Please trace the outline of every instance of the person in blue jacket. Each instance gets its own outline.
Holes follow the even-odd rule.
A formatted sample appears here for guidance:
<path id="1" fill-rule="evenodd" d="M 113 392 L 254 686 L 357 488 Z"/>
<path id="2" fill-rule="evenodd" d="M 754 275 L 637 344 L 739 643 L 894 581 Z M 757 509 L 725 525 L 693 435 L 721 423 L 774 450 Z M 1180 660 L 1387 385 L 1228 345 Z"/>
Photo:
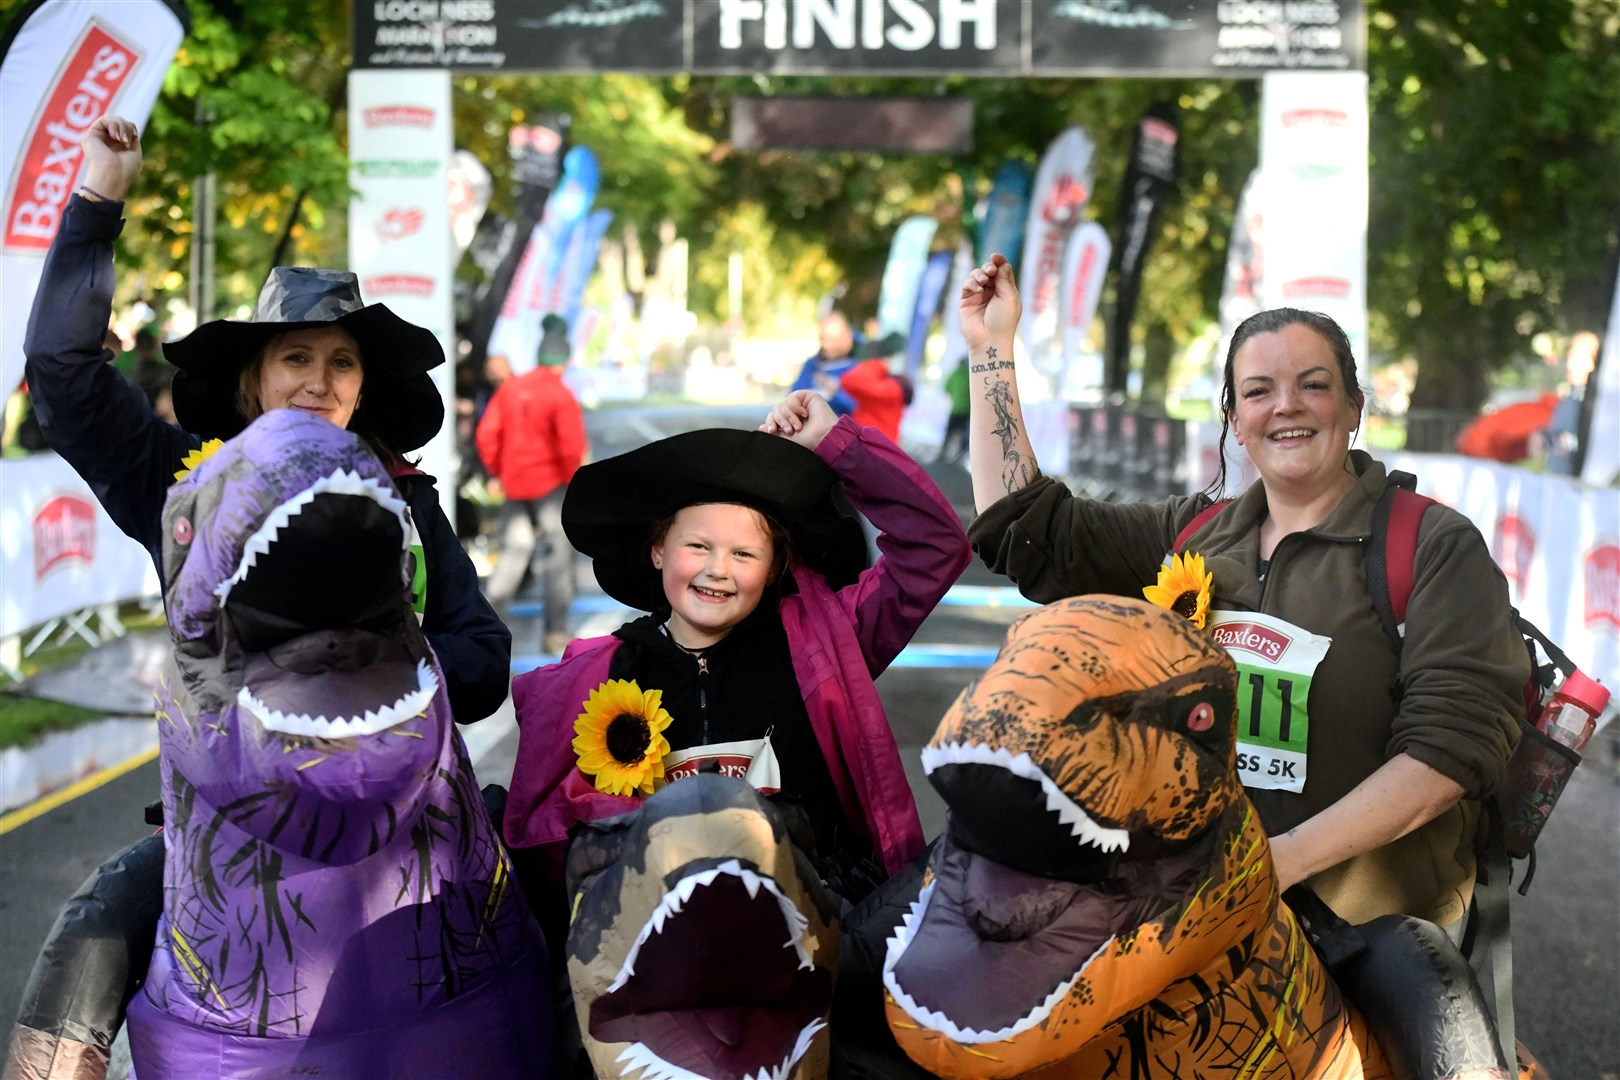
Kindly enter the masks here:
<path id="1" fill-rule="evenodd" d="M 383 460 L 410 508 L 416 564 L 412 592 L 423 629 L 445 673 L 452 712 L 461 724 L 480 720 L 500 707 L 509 689 L 510 633 L 480 593 L 476 573 L 440 505 L 433 477 L 413 467 L 403 455 L 424 445 L 443 423 L 443 401 L 427 372 L 445 359 L 435 335 L 398 317 L 383 304 L 363 304 L 355 275 L 346 271 L 277 267 L 265 285 L 252 321 L 215 320 L 163 348 L 177 370 L 172 389 L 178 427 L 159 420 L 142 391 L 114 370 L 103 342 L 114 291 L 113 244 L 122 229 L 123 199 L 142 167 L 142 152 L 136 126 L 121 117 L 103 116 L 88 129 L 81 144 L 86 164 L 83 185 L 69 199 L 42 273 L 25 339 L 28 384 L 45 439 L 90 486 L 114 522 L 149 551 L 162 578 L 161 514 L 168 488 L 206 440 L 231 438 L 264 411 L 285 407 L 303 409 L 363 436 Z"/>
<path id="2" fill-rule="evenodd" d="M 825 316 L 820 324 L 818 352 L 805 361 L 797 378 L 790 391 L 812 390 L 822 395 L 832 406 L 835 416 L 851 415 L 856 407 L 855 401 L 841 387 L 842 376 L 858 362 L 855 356 L 855 336 L 847 317 L 835 311 Z"/>

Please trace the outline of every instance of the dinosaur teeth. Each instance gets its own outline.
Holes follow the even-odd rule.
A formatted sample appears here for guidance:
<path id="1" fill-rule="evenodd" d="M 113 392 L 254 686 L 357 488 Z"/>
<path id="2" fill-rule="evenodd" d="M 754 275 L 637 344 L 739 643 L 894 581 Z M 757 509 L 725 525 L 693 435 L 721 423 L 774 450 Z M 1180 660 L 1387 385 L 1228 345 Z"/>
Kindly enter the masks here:
<path id="1" fill-rule="evenodd" d="M 884 986 L 896 1004 L 920 1025 L 942 1034 L 952 1041 L 971 1045 L 997 1042 L 1012 1038 L 1045 1022 L 1055 1007 L 1068 996 L 1077 981 L 1094 960 L 1113 945 L 1116 937 L 1112 936 L 1103 941 L 1071 977 L 1060 983 L 1023 1016 L 1011 1024 L 995 1031 L 985 1031 L 960 1025 L 943 1013 L 923 1005 L 902 989 L 895 974 L 895 969 L 912 941 L 937 885 L 931 880 L 922 890 L 894 934 L 888 940 L 883 969 Z"/>
<path id="2" fill-rule="evenodd" d="M 390 729 L 418 715 L 428 707 L 438 690 L 438 678 L 426 660 L 417 662 L 417 687 L 391 704 L 368 710 L 361 716 L 329 718 L 323 715 L 289 714 L 268 706 L 256 697 L 249 686 L 244 685 L 239 692 L 237 700 L 239 707 L 251 714 L 266 730 L 286 735 L 330 739 L 344 738 L 373 734 Z"/>
<path id="3" fill-rule="evenodd" d="M 638 1042 L 630 1045 L 614 1060 L 623 1067 L 619 1075 L 624 1080 L 703 1080 L 707 1079 L 666 1061 L 643 1043 Z M 809 1049 L 815 1038 L 827 1025 L 823 1020 L 817 1019 L 809 1023 L 799 1032 L 794 1045 L 784 1059 L 774 1066 L 762 1067 L 755 1073 L 745 1074 L 743 1080 L 787 1080 L 793 1069 Z"/>
<path id="4" fill-rule="evenodd" d="M 623 987 L 634 974 L 634 965 L 642 946 L 655 934 L 661 934 L 665 924 L 673 915 L 681 911 L 699 888 L 711 885 L 723 875 L 739 880 L 752 898 L 756 898 L 762 888 L 775 900 L 786 924 L 788 939 L 783 948 L 793 948 L 797 954 L 800 969 L 814 970 L 815 966 L 804 940 L 808 927 L 808 920 L 791 900 L 782 893 L 775 881 L 743 867 L 737 859 L 730 859 L 714 867 L 685 877 L 663 895 L 658 906 L 643 925 L 620 970 L 605 992 L 612 993 Z"/>
<path id="5" fill-rule="evenodd" d="M 926 774 L 948 764 L 979 764 L 1000 767 L 1021 778 L 1039 783 L 1045 798 L 1046 809 L 1055 814 L 1080 843 L 1108 852 L 1128 851 L 1130 839 L 1128 830 L 1103 826 L 1094 820 L 1037 766 L 1026 752 L 1014 755 L 1004 748 L 991 749 L 978 743 L 953 742 L 935 746 L 931 744 L 923 748 L 921 758 Z"/>
<path id="6" fill-rule="evenodd" d="M 374 479 L 360 476 L 358 472 L 340 469 L 318 481 L 273 509 L 262 524 L 244 544 L 243 553 L 234 573 L 215 588 L 214 593 L 222 605 L 226 601 L 234 585 L 246 578 L 256 562 L 257 556 L 268 552 L 282 530 L 320 494 L 358 495 L 369 498 L 398 519 L 403 530 L 402 553 L 408 545 L 410 529 L 406 503 L 389 487 Z"/>

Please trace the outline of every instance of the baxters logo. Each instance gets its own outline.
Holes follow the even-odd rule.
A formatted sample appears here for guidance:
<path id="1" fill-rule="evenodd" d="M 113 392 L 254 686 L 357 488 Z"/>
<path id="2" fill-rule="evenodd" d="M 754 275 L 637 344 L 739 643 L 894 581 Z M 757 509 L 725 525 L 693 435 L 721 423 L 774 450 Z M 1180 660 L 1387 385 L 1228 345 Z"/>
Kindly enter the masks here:
<path id="1" fill-rule="evenodd" d="M 433 109 L 416 106 L 400 105 L 392 105 L 369 108 L 365 110 L 363 115 L 365 126 L 371 128 L 397 126 L 429 128 L 433 125 L 435 114 Z"/>
<path id="2" fill-rule="evenodd" d="M 1610 542 L 1594 547 L 1584 558 L 1584 623 L 1588 629 L 1607 628 L 1612 631 L 1620 631 L 1620 546 Z"/>
<path id="3" fill-rule="evenodd" d="M 1493 535 L 1492 554 L 1518 597 L 1526 595 L 1529 570 L 1537 542 L 1535 534 L 1527 521 L 1512 512 L 1504 514 L 1498 521 Z"/>
<path id="4" fill-rule="evenodd" d="M 1272 662 L 1279 660 L 1291 645 L 1291 638 L 1263 625 L 1245 621 L 1222 623 L 1213 629 L 1213 635 L 1217 643 L 1228 650 L 1244 650 Z"/>
<path id="5" fill-rule="evenodd" d="M 1285 299 L 1292 300 L 1309 298 L 1342 300 L 1348 297 L 1350 290 L 1350 282 L 1346 279 L 1324 276 L 1316 276 L 1296 279 L 1283 283 L 1282 292 Z"/>
<path id="6" fill-rule="evenodd" d="M 22 149 L 16 174 L 7 189 L 4 246 L 9 251 L 42 252 L 48 248 L 79 170 L 81 159 L 80 140 L 93 122 L 108 111 L 128 77 L 142 59 L 141 53 L 113 34 L 100 22 L 93 19 L 61 68 L 55 83 L 42 96 L 43 104 L 19 144 Z"/>
<path id="7" fill-rule="evenodd" d="M 1339 110 L 1320 108 L 1304 108 L 1284 111 L 1281 115 L 1282 126 L 1289 128 L 1306 125 L 1316 125 L 1335 128 L 1343 128 L 1348 122 L 1348 114 Z"/>
<path id="8" fill-rule="evenodd" d="M 363 290 L 366 295 L 373 298 L 389 295 L 428 297 L 433 294 L 435 286 L 434 279 L 426 276 L 397 274 L 372 276 L 363 281 Z"/>
<path id="9" fill-rule="evenodd" d="M 422 227 L 424 219 L 424 211 L 413 207 L 395 207 L 387 211 L 375 224 L 376 232 L 382 240 L 397 240 L 418 232 Z"/>
<path id="10" fill-rule="evenodd" d="M 33 525 L 36 585 L 60 565 L 76 559 L 88 564 L 93 563 L 95 551 L 95 508 L 91 502 L 79 496 L 63 494 L 49 498 L 35 515 Z"/>
<path id="11" fill-rule="evenodd" d="M 1058 181 L 1048 198 L 1043 203 L 1041 211 L 1043 220 L 1061 225 L 1072 223 L 1078 216 L 1089 196 L 1088 189 L 1071 176 L 1063 176 Z"/>

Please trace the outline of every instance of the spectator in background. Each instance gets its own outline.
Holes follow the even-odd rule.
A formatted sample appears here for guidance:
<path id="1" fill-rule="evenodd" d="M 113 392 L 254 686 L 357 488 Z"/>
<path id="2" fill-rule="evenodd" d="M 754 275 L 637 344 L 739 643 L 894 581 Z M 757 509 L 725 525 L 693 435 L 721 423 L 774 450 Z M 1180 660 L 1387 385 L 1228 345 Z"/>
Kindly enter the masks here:
<path id="1" fill-rule="evenodd" d="M 820 323 L 820 346 L 818 352 L 805 362 L 791 390 L 814 390 L 827 400 L 837 416 L 849 415 L 855 410 L 855 404 L 841 388 L 840 379 L 856 363 L 854 334 L 848 319 L 841 313 L 831 312 Z"/>
<path id="2" fill-rule="evenodd" d="M 148 400 L 167 422 L 175 423 L 171 397 L 165 417 L 164 410 L 158 408 L 160 399 L 167 398 L 176 369 L 160 356 L 158 338 L 150 329 L 142 328 L 134 334 L 134 348 L 119 359 L 118 366 L 146 395 Z"/>
<path id="3" fill-rule="evenodd" d="M 852 418 L 861 425 L 875 428 L 898 444 L 902 416 L 913 395 L 909 378 L 894 371 L 893 367 L 904 363 L 905 340 L 899 333 L 891 333 L 883 338 L 863 344 L 857 351 L 858 362 L 847 370 L 841 381 L 842 390 L 853 402 Z"/>
<path id="4" fill-rule="evenodd" d="M 967 357 L 963 355 L 945 379 L 943 387 L 949 400 L 949 414 L 939 457 L 940 462 L 959 463 L 963 461 L 967 450 L 970 409 L 970 383 Z"/>
<path id="5" fill-rule="evenodd" d="M 574 554 L 561 529 L 561 509 L 568 482 L 582 462 L 587 447 L 581 406 L 560 377 L 570 355 L 567 322 L 554 314 L 542 319 L 543 336 L 534 369 L 519 377 L 506 377 L 511 370 L 503 357 L 498 366 L 491 362 L 491 377 L 498 385 L 477 428 L 476 443 L 480 458 L 506 494 L 498 528 L 499 556 L 486 591 L 491 602 L 510 621 L 510 606 L 532 562 L 543 579 L 543 648 L 546 653 L 559 654 L 569 641 L 568 614 L 574 595 Z"/>

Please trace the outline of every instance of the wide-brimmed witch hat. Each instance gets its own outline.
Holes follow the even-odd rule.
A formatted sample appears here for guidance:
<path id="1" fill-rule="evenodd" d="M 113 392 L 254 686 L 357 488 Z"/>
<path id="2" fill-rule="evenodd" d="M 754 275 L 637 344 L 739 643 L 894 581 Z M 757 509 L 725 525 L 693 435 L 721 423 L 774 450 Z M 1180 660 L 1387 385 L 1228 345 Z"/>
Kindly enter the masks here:
<path id="1" fill-rule="evenodd" d="M 562 528 L 575 549 L 591 557 L 596 578 L 604 591 L 615 600 L 638 610 L 657 611 L 666 605 L 659 575 L 651 563 L 652 527 L 687 506 L 703 503 L 739 503 L 763 512 L 787 528 L 792 538 L 795 560 L 822 575 L 835 590 L 854 581 L 867 564 L 866 540 L 857 519 L 839 510 L 835 498 L 839 480 L 833 470 L 812 451 L 781 436 L 735 429 L 706 429 L 673 436 L 620 455 L 581 467 L 570 480 L 562 509 Z"/>
<path id="2" fill-rule="evenodd" d="M 231 438 L 248 424 L 236 405 L 241 373 L 274 335 L 294 330 L 338 326 L 352 335 L 360 347 L 363 373 L 361 405 L 349 427 L 374 436 L 394 452 L 403 453 L 420 448 L 441 428 L 444 413 L 443 398 L 427 372 L 445 361 L 443 351 L 433 332 L 402 319 L 381 303 L 364 304 L 354 272 L 298 267 L 274 267 L 262 289 L 251 321 L 217 320 L 200 325 L 186 338 L 163 344 L 164 357 L 178 369 L 171 386 L 176 417 L 183 428 L 205 438 Z"/>

